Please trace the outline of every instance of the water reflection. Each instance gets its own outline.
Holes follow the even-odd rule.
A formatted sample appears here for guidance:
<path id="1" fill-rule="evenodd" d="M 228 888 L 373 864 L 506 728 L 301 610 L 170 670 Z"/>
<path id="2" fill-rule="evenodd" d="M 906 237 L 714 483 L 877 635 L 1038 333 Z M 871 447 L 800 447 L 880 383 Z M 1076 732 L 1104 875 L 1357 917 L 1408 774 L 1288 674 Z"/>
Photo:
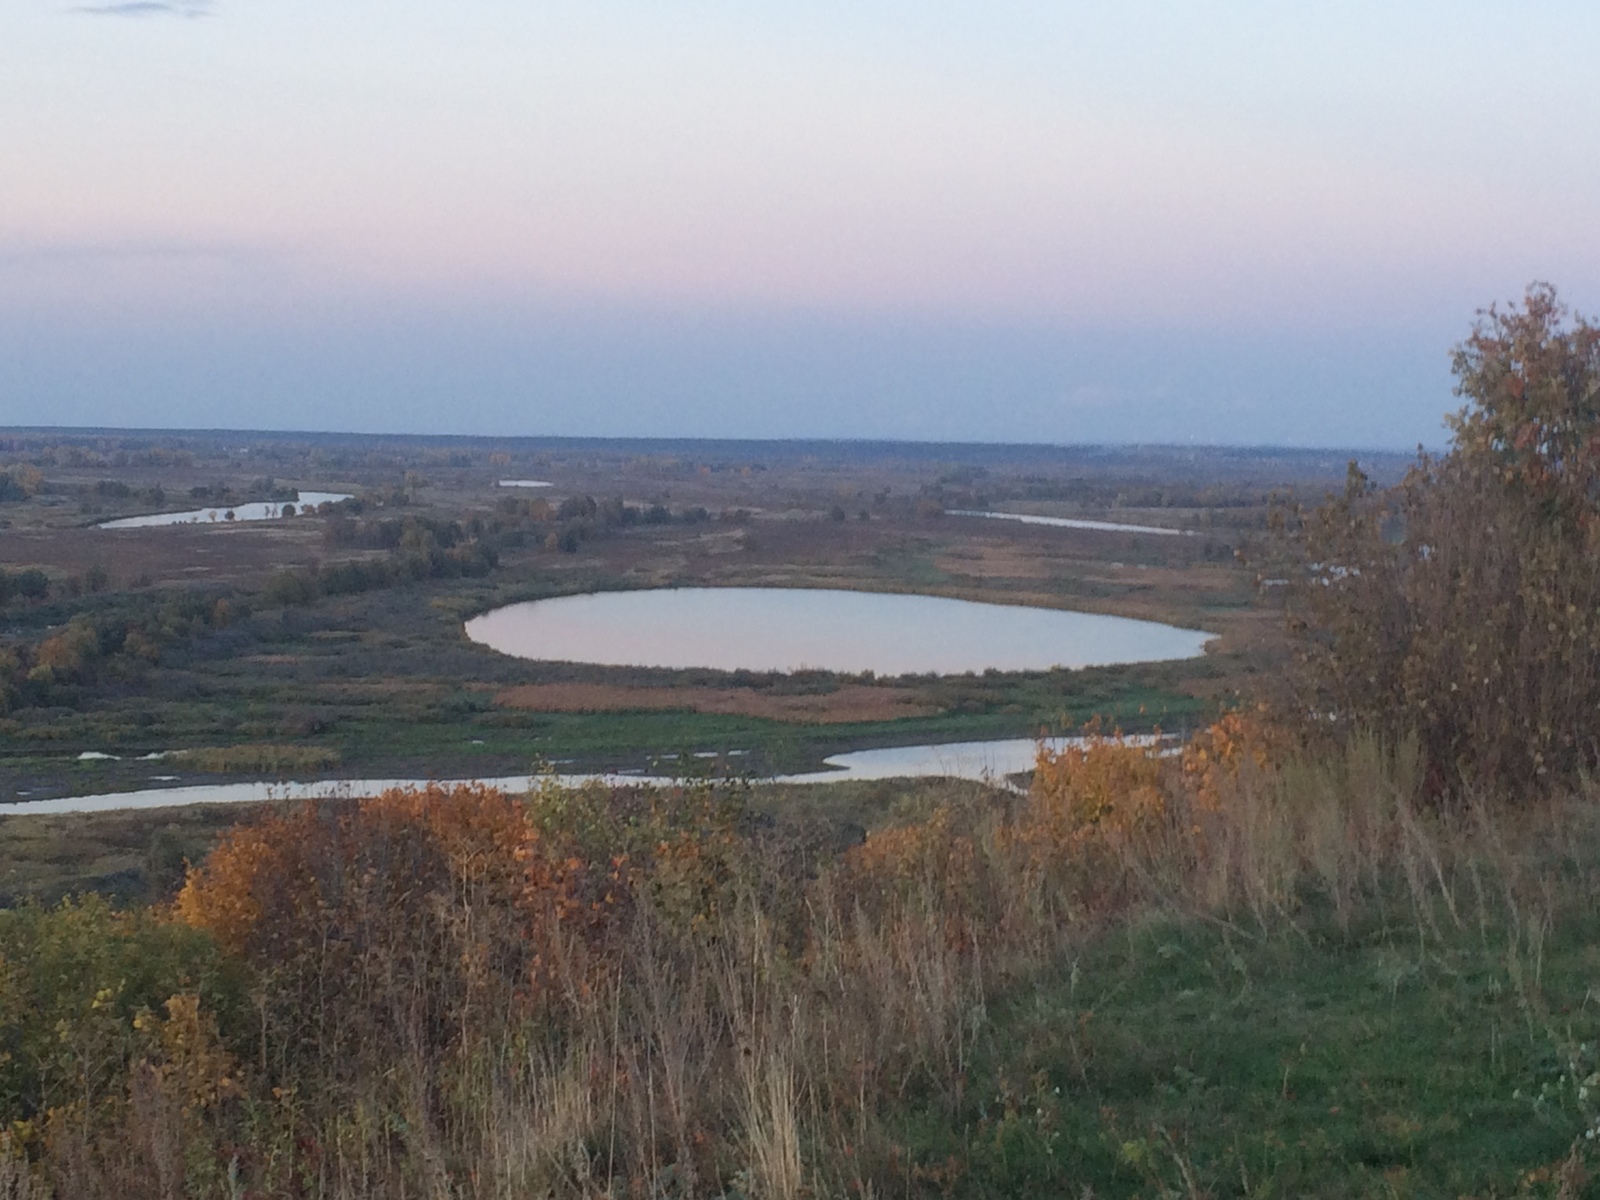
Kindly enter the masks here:
<path id="1" fill-rule="evenodd" d="M 1021 523 L 1064 528 L 1174 536 L 1196 536 L 1194 531 L 1142 525 L 1072 518 L 1062 518 L 977 510 L 950 510 L 948 515 L 978 517 L 1015 521 Z"/>
<path id="2" fill-rule="evenodd" d="M 334 503 L 351 499 L 349 494 L 305 491 L 298 493 L 295 502 L 254 502 L 231 506 L 216 506 L 188 511 L 152 514 L 118 519 L 98 524 L 99 529 L 122 529 L 191 524 L 221 524 L 276 519 L 327 503 Z"/>
<path id="3" fill-rule="evenodd" d="M 784 588 L 683 588 L 588 594 L 510 605 L 466 622 L 469 639 L 521 658 L 677 669 L 699 668 L 787 672 L 808 669 L 884 675 L 1042 670 L 1170 660 L 1199 656 L 1212 634 L 1147 621 L 1071 611 L 973 602 L 931 596 Z"/>
<path id="4" fill-rule="evenodd" d="M 621 771 L 601 773 L 568 773 L 549 776 L 522 775 L 472 780 L 371 779 L 275 782 L 257 781 L 228 784 L 192 785 L 18 802 L 0 805 L 0 815 L 59 814 L 160 808 L 201 804 L 257 803 L 266 801 L 372 796 L 394 787 L 424 787 L 431 781 L 446 785 L 477 781 L 511 792 L 525 792 L 549 778 L 566 787 L 597 781 L 613 786 L 674 784 L 680 781 L 673 776 Z M 824 770 L 775 776 L 769 782 L 787 785 L 816 784 L 908 778 L 954 778 L 1008 786 L 1008 777 L 1032 769 L 1041 742 L 1033 739 L 1007 739 L 897 747 L 849 752 L 827 757 Z M 1042 743 L 1053 750 L 1083 742 L 1080 738 L 1058 738 Z"/>

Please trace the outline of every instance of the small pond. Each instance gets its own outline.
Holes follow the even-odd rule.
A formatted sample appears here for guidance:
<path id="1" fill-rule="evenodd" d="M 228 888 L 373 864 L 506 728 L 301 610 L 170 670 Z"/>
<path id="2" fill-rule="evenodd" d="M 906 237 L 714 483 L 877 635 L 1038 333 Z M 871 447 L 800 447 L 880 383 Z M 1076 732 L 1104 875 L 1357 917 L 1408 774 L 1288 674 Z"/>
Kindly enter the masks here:
<path id="1" fill-rule="evenodd" d="M 625 666 L 792 672 L 807 669 L 884 675 L 1042 670 L 1172 660 L 1199 656 L 1213 634 L 1158 623 L 1090 613 L 966 601 L 931 596 L 816 589 L 766 588 L 686 588 L 596 593 L 522 603 L 491 611 L 465 623 L 469 639 L 518 658 Z"/>
<path id="2" fill-rule="evenodd" d="M 950 510 L 949 515 L 990 518 L 1051 527 L 1172 536 L 1196 536 L 1193 531 L 1151 526 L 1072 518 L 1062 518 L 977 510 Z"/>
<path id="3" fill-rule="evenodd" d="M 498 486 L 513 488 L 547 488 L 553 486 L 549 481 L 522 479 L 503 479 L 498 481 Z"/>
<path id="4" fill-rule="evenodd" d="M 287 502 L 254 502 L 230 506 L 217 506 L 180 512 L 161 513 L 118 519 L 98 524 L 97 529 L 124 529 L 187 524 L 233 523 L 277 519 L 286 515 L 285 509 L 296 512 L 325 503 L 334 503 L 351 499 L 349 494 L 304 491 L 298 493 L 296 500 Z"/>

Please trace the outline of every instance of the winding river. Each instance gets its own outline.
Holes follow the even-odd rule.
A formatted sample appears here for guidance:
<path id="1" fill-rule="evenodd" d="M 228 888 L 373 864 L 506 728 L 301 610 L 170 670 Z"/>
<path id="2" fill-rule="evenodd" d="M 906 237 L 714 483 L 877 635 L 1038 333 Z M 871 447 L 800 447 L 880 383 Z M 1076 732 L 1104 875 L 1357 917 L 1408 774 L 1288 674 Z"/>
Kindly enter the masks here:
<path id="1" fill-rule="evenodd" d="M 0 805 L 0 815 L 61 814 L 146 809 L 203 804 L 256 803 L 277 800 L 372 796 L 394 787 L 423 787 L 432 781 L 446 785 L 476 781 L 513 792 L 524 792 L 548 779 L 562 786 L 577 786 L 596 781 L 612 786 L 674 784 L 676 777 L 629 772 L 541 776 L 522 775 L 474 780 L 362 779 L 184 785 L 111 793 L 22 801 Z M 906 746 L 848 752 L 826 758 L 824 770 L 776 776 L 764 782 L 789 785 L 824 784 L 904 778 L 945 778 L 973 780 L 1007 788 L 1009 777 L 1032 769 L 1041 744 L 1054 750 L 1083 741 L 1078 738 L 1058 738 L 1040 742 L 1032 738 Z"/>

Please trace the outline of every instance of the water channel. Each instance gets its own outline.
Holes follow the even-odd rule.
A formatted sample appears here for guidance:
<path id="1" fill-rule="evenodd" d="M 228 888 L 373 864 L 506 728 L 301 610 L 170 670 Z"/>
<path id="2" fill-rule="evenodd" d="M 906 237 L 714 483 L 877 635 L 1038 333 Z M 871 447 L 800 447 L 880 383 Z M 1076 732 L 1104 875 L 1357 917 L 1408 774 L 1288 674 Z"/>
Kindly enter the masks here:
<path id="1" fill-rule="evenodd" d="M 297 494 L 297 500 L 284 502 L 253 502 L 230 506 L 225 505 L 185 511 L 152 514 L 118 519 L 99 524 L 96 528 L 112 530 L 191 524 L 223 524 L 284 518 L 286 508 L 294 512 L 315 508 L 324 503 L 335 503 L 353 498 L 348 494 L 305 491 Z"/>
<path id="2" fill-rule="evenodd" d="M 978 510 L 950 510 L 948 516 L 978 517 L 1014 521 L 1026 524 L 1075 529 L 1171 536 L 1198 536 L 1194 531 L 1152 526 L 1073 518 L 1063 518 Z"/>
<path id="3" fill-rule="evenodd" d="M 596 780 L 610 786 L 668 785 L 680 782 L 676 777 L 638 772 L 611 772 L 590 774 L 522 775 L 475 780 L 361 779 L 179 785 L 122 792 L 21 801 L 0 805 L 0 815 L 63 814 L 160 808 L 201 804 L 255 803 L 278 800 L 373 796 L 391 788 L 477 782 L 520 794 L 548 779 L 562 786 L 579 786 Z M 847 752 L 825 758 L 825 770 L 775 776 L 763 782 L 788 785 L 823 784 L 903 778 L 948 778 L 980 781 L 1005 788 L 1010 777 L 1032 769 L 1041 744 L 1053 750 L 1083 742 L 1078 738 L 1057 738 L 1042 742 L 1027 738 L 896 747 Z"/>

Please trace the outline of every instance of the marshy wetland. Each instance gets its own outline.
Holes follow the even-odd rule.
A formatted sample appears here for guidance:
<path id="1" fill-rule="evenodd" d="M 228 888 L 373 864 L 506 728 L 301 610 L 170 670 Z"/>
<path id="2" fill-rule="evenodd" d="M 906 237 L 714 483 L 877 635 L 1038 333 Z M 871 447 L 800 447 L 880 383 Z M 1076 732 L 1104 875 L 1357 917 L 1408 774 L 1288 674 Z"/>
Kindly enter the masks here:
<path id="1" fill-rule="evenodd" d="M 0 571 L 44 580 L 42 595 L 7 589 L 2 640 L 10 657 L 0 729 L 0 804 L 160 788 L 314 779 L 513 778 L 548 765 L 564 773 L 654 772 L 671 756 L 763 778 L 822 770 L 827 757 L 855 751 L 1071 734 L 1090 720 L 1135 732 L 1185 729 L 1203 720 L 1273 660 L 1277 625 L 1240 553 L 1264 524 L 1271 495 L 1295 487 L 1320 495 L 1343 471 L 1338 455 L 779 443 L 480 442 L 374 438 L 39 433 L 0 438 L 16 487 L 0 508 Z M 807 649 L 744 660 L 549 649 L 518 659 L 468 637 L 497 613 L 713 594 L 813 606 L 821 601 L 883 608 L 883 616 L 825 614 L 815 625 L 836 646 L 882 647 L 897 637 L 936 656 L 893 660 Z M 731 647 L 735 632 L 772 649 L 798 632 L 788 615 L 754 612 L 712 620 L 716 649 Z M 293 519 L 189 522 L 186 515 L 298 502 Z M 890 612 L 898 607 L 978 615 L 971 625 L 924 627 Z M 1003 507 L 1085 526 L 1005 522 L 965 511 Z M 613 652 L 646 628 L 636 615 L 596 635 Z M 1037 621 L 1081 624 L 1065 649 L 1031 627 Z M 1003 657 L 987 638 L 1008 639 L 1024 657 Z"/>

